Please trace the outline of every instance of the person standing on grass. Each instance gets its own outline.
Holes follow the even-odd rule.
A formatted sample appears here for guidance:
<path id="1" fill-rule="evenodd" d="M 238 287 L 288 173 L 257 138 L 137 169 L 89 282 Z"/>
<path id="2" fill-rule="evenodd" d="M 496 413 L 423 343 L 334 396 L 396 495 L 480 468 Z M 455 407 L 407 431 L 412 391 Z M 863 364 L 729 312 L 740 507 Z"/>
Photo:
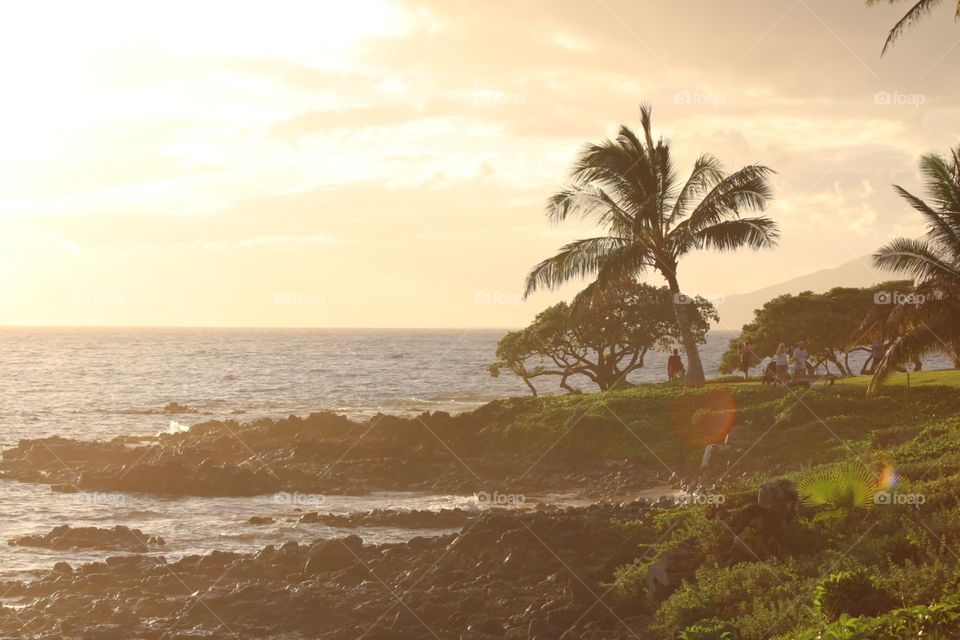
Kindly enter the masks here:
<path id="1" fill-rule="evenodd" d="M 776 364 L 778 382 L 782 384 L 787 381 L 788 373 L 788 362 L 789 360 L 785 343 L 780 343 L 774 356 Z"/>
<path id="2" fill-rule="evenodd" d="M 793 370 L 793 380 L 796 381 L 802 377 L 806 377 L 807 373 L 808 354 L 805 341 L 801 340 L 793 352 L 794 367 Z"/>
<path id="3" fill-rule="evenodd" d="M 682 379 L 685 374 L 685 368 L 681 358 L 677 349 L 673 349 L 672 355 L 668 357 L 667 366 L 667 370 L 668 380 L 672 381 L 676 379 Z"/>
<path id="4" fill-rule="evenodd" d="M 740 362 L 740 370 L 743 372 L 745 380 L 749 380 L 749 371 L 752 351 L 747 341 L 741 341 L 739 352 Z"/>

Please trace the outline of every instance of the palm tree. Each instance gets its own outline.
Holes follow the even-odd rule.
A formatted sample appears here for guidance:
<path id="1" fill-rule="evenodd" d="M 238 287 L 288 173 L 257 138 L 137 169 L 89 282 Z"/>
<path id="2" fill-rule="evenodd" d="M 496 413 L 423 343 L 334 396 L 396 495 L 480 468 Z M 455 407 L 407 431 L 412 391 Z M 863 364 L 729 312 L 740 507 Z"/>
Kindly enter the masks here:
<path id="1" fill-rule="evenodd" d="M 626 126 L 621 126 L 616 140 L 585 146 L 571 172 L 571 184 L 549 199 L 547 218 L 556 224 L 573 215 L 592 220 L 604 229 L 605 235 L 575 241 L 562 247 L 558 253 L 535 266 L 527 276 L 525 296 L 541 288 L 554 289 L 575 278 L 592 276 L 596 279 L 578 295 L 573 307 L 582 311 L 620 283 L 632 281 L 651 269 L 663 275 L 672 293 L 682 343 L 688 357 L 686 385 L 701 386 L 704 382 L 704 373 L 691 327 L 690 307 L 678 284 L 677 269 L 681 257 L 696 249 L 732 250 L 746 246 L 756 249 L 774 246 L 779 233 L 775 222 L 766 217 L 740 218 L 741 210 L 763 210 L 773 196 L 767 177 L 774 172 L 765 166 L 749 165 L 726 177 L 720 162 L 709 153 L 699 157 L 689 178 L 682 185 L 672 163 L 670 143 L 661 138 L 654 143 L 651 125 L 651 106 L 641 105 L 642 140 Z"/>
<path id="2" fill-rule="evenodd" d="M 873 395 L 893 371 L 901 369 L 909 362 L 929 353 L 947 351 L 952 355 L 955 366 L 960 367 L 960 256 L 960 146 L 952 150 L 949 160 L 935 153 L 923 156 L 920 165 L 931 205 L 899 186 L 895 186 L 896 191 L 926 219 L 927 235 L 922 239 L 897 238 L 882 248 L 872 256 L 876 267 L 911 275 L 915 282 L 913 294 L 891 308 L 886 317 L 885 333 L 896 336 L 876 370 L 868 391 Z"/>
<path id="3" fill-rule="evenodd" d="M 885 54 L 895 41 L 904 31 L 918 23 L 921 19 L 942 3 L 942 0 L 918 0 L 897 24 L 890 30 L 883 49 L 882 54 Z M 891 4 L 902 1 L 900 0 L 867 0 L 867 5 L 873 5 L 885 2 Z M 955 18 L 960 21 L 960 0 L 957 0 L 957 7 Z"/>

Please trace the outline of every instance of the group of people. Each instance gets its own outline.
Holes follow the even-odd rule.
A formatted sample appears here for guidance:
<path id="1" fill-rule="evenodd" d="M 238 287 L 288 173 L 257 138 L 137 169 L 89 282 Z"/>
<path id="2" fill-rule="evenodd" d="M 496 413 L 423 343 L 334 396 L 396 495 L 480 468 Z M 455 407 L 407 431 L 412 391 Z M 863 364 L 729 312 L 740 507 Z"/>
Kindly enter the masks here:
<path id="1" fill-rule="evenodd" d="M 763 382 L 769 384 L 777 383 L 784 384 L 790 381 L 798 381 L 808 375 L 809 361 L 809 354 L 805 341 L 800 339 L 790 353 L 785 342 L 781 342 L 778 346 L 776 351 L 764 369 Z M 745 379 L 749 379 L 749 370 L 755 355 L 747 340 L 740 343 L 740 368 L 744 375 Z M 792 356 L 792 372 L 790 365 Z"/>
<path id="2" fill-rule="evenodd" d="M 796 381 L 808 375 L 809 357 L 805 340 L 800 340 L 792 350 L 792 354 L 788 352 L 786 343 L 780 343 L 776 351 L 765 368 L 763 381 L 767 384 L 779 383 L 784 384 L 791 380 Z M 685 368 L 678 349 L 673 349 L 672 353 L 667 360 L 667 376 L 670 381 L 684 378 Z M 740 369 L 743 373 L 745 379 L 749 380 L 749 371 L 752 363 L 756 356 L 747 341 L 742 341 L 739 348 L 740 362 Z M 793 363 L 791 376 L 790 362 L 791 354 Z"/>

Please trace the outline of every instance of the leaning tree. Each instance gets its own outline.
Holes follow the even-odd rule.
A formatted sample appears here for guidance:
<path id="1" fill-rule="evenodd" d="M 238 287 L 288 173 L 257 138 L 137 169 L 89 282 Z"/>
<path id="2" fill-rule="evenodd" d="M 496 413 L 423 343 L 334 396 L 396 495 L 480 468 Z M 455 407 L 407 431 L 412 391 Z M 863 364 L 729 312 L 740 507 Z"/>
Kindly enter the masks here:
<path id="1" fill-rule="evenodd" d="M 923 155 L 920 165 L 929 199 L 924 200 L 897 185 L 894 189 L 923 217 L 928 229 L 924 238 L 900 238 L 893 240 L 874 254 L 874 263 L 876 267 L 912 276 L 915 284 L 911 295 L 885 312 L 884 332 L 896 337 L 874 374 L 868 391 L 874 395 L 890 374 L 925 355 L 943 351 L 951 356 L 955 366 L 960 367 L 960 145 L 946 158 L 935 154 Z"/>
<path id="2" fill-rule="evenodd" d="M 779 234 L 776 223 L 766 216 L 741 218 L 742 211 L 763 211 L 773 196 L 768 179 L 773 170 L 761 165 L 749 165 L 727 176 L 719 160 L 708 153 L 700 156 L 686 181 L 680 180 L 672 159 L 671 146 L 664 138 L 654 141 L 649 104 L 641 107 L 642 138 L 623 125 L 616 139 L 585 146 L 571 172 L 571 183 L 549 200 L 547 216 L 555 224 L 574 216 L 591 220 L 604 230 L 601 236 L 577 240 L 562 247 L 556 255 L 537 264 L 527 276 L 525 292 L 527 296 L 542 288 L 554 289 L 571 280 L 590 276 L 594 279 L 574 301 L 575 309 L 587 309 L 604 293 L 635 280 L 652 269 L 662 275 L 669 286 L 682 344 L 688 358 L 686 386 L 703 386 L 705 379 L 693 329 L 693 315 L 689 297 L 681 290 L 677 270 L 681 259 L 697 249 L 728 251 L 746 247 L 757 249 L 773 247 Z"/>

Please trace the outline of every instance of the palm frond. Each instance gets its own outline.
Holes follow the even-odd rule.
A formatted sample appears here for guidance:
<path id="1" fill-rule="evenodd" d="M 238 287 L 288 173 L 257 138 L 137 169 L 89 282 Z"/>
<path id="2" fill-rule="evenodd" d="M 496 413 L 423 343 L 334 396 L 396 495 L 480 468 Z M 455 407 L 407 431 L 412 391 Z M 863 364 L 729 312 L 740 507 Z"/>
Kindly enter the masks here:
<path id="1" fill-rule="evenodd" d="M 720 251 L 730 251 L 745 247 L 757 250 L 776 246 L 779 235 L 777 224 L 770 218 L 764 216 L 723 221 L 690 234 L 688 246 L 679 247 L 682 253 L 690 249 L 712 249 Z"/>
<path id="2" fill-rule="evenodd" d="M 885 54 L 888 50 L 903 32 L 915 25 L 925 16 L 941 3 L 941 0 L 918 0 L 911 8 L 896 24 L 890 31 L 884 45 L 881 55 Z M 867 0 L 870 5 L 877 4 L 882 0 Z M 888 3 L 892 4 L 898 0 L 887 0 Z M 958 6 L 958 16 L 960 16 L 960 6 Z"/>
<path id="3" fill-rule="evenodd" d="M 957 150 L 955 150 L 953 164 L 937 154 L 929 154 L 922 157 L 920 164 L 921 172 L 925 179 L 925 186 L 936 208 L 945 213 L 955 225 L 960 225 L 960 166 L 956 161 Z"/>
<path id="4" fill-rule="evenodd" d="M 723 168 L 721 162 L 714 156 L 710 154 L 703 154 L 697 160 L 689 177 L 674 200 L 673 207 L 669 217 L 669 222 L 674 223 L 683 219 L 692 201 L 706 193 L 720 182 L 723 178 Z"/>
<path id="5" fill-rule="evenodd" d="M 589 184 L 575 184 L 567 187 L 552 196 L 548 203 L 547 211 L 548 219 L 555 224 L 563 221 L 572 215 L 584 219 L 591 219 L 597 224 L 618 233 L 628 232 L 632 225 L 632 220 L 630 214 L 623 210 L 602 188 Z"/>
<path id="6" fill-rule="evenodd" d="M 912 330 L 902 334 L 890 345 L 884 357 L 876 368 L 867 392 L 868 396 L 875 396 L 879 390 L 892 374 L 903 369 L 909 363 L 928 355 L 943 351 L 950 351 L 951 347 L 943 341 L 956 337 L 957 326 L 932 326 L 926 322 Z"/>
<path id="7" fill-rule="evenodd" d="M 873 263 L 876 268 L 909 274 L 919 282 L 933 281 L 943 279 L 960 278 L 960 273 L 957 269 L 957 265 L 946 261 L 934 248 L 928 241 L 905 238 L 899 238 L 892 241 L 877 251 L 873 256 Z"/>
<path id="8" fill-rule="evenodd" d="M 761 165 L 748 165 L 719 181 L 693 210 L 688 218 L 690 232 L 694 233 L 713 224 L 739 215 L 741 211 L 763 211 L 774 195 L 768 178 L 775 173 L 772 169 Z"/>
<path id="9" fill-rule="evenodd" d="M 854 509 L 871 507 L 878 487 L 876 475 L 863 464 L 855 460 L 848 460 L 833 466 L 820 468 L 804 477 L 798 484 L 798 492 L 805 505 L 813 507 L 827 506 L 831 509 L 825 513 L 830 517 L 845 515 L 850 515 Z"/>
<path id="10" fill-rule="evenodd" d="M 923 215 L 927 222 L 928 237 L 945 247 L 952 246 L 960 246 L 960 213 L 953 219 L 943 212 L 934 210 L 923 200 L 898 185 L 894 185 L 895 191 L 915 209 Z"/>
<path id="11" fill-rule="evenodd" d="M 595 275 L 605 263 L 616 259 L 623 260 L 629 257 L 629 241 L 621 237 L 604 236 L 578 240 L 564 245 L 556 255 L 537 264 L 527 276 L 524 297 L 528 296 L 539 289 L 554 289 L 575 278 Z"/>

